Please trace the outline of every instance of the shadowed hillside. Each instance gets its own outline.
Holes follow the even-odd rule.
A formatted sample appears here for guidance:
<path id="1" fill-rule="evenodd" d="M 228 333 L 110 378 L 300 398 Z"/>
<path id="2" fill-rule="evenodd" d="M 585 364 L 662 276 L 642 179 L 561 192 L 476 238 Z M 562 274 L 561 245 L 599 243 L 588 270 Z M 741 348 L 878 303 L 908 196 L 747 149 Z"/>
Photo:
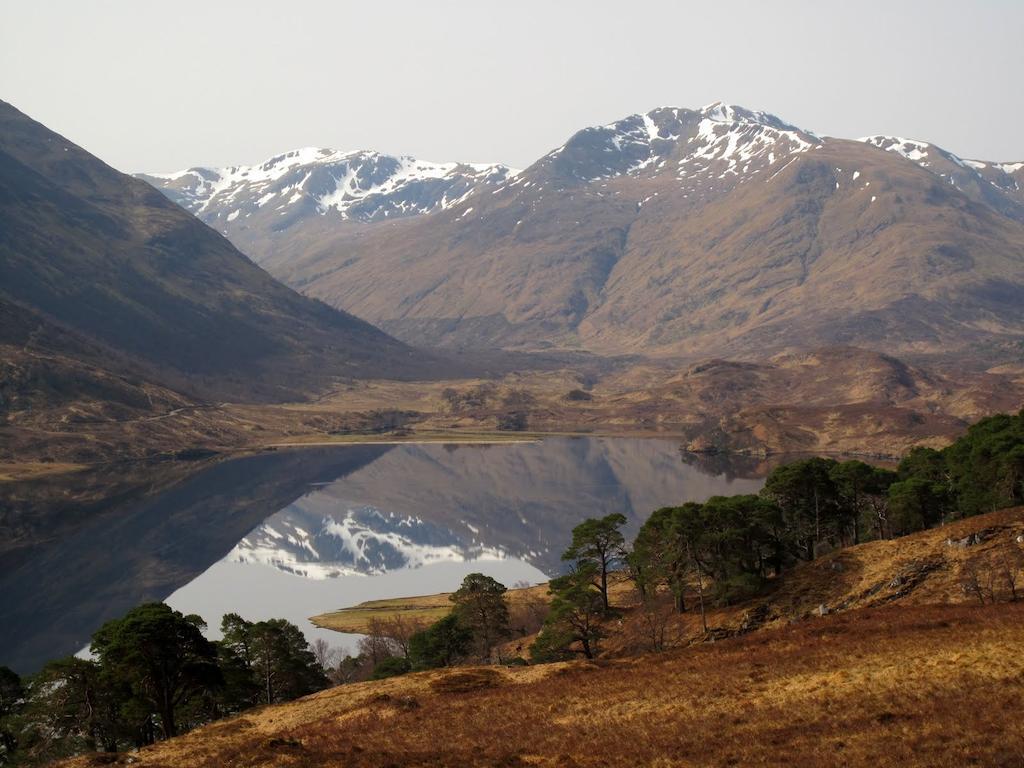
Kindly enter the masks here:
<path id="1" fill-rule="evenodd" d="M 276 282 L 211 229 L 177 207 L 150 186 L 118 172 L 5 103 L 0 103 L 0 306 L 22 316 L 17 328 L 4 325 L 0 343 L 16 348 L 37 347 L 44 337 L 68 332 L 130 363 L 148 378 L 201 397 L 248 399 L 295 399 L 340 377 L 413 377 L 429 374 L 433 362 L 364 322 L 302 296 Z M 29 344 L 18 328 L 31 327 Z"/>

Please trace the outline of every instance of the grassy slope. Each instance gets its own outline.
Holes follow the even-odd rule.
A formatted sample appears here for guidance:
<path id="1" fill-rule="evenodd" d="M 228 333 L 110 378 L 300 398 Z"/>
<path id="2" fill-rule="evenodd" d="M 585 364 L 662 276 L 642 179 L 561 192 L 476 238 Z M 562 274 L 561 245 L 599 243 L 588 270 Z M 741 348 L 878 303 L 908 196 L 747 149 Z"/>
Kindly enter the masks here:
<path id="1" fill-rule="evenodd" d="M 1024 702 L 1024 603 L 969 604 L 958 585 L 961 563 L 1012 543 L 1024 526 L 1024 509 L 1000 511 L 897 541 L 865 544 L 798 570 L 763 601 L 805 616 L 805 608 L 841 594 L 853 610 L 792 622 L 777 616 L 775 628 L 661 653 L 521 668 L 471 668 L 423 673 L 336 688 L 284 705 L 259 709 L 141 751 L 131 759 L 140 766 L 525 766 L 870 765 L 874 766 L 1019 765 L 1024 758 L 1024 724 L 1016 714 Z M 864 594 L 879 583 L 892 584 L 910 562 L 940 561 L 913 588 L 900 592 L 898 583 Z M 753 605 L 712 613 L 711 625 L 725 627 Z M 946 540 L 982 531 L 984 542 L 970 547 L 947 546 Z M 842 558 L 844 570 L 833 570 L 831 563 Z M 628 635 L 629 615 L 619 635 Z M 612 653 L 625 654 L 622 642 Z"/>
<path id="2" fill-rule="evenodd" d="M 922 606 L 858 611 L 691 649 L 598 664 L 568 663 L 521 669 L 482 668 L 416 674 L 393 680 L 336 688 L 287 705 L 260 709 L 135 754 L 139 766 L 465 766 L 732 765 L 1015 765 L 1024 757 L 1024 724 L 1014 715 L 1022 705 L 1024 605 Z"/>

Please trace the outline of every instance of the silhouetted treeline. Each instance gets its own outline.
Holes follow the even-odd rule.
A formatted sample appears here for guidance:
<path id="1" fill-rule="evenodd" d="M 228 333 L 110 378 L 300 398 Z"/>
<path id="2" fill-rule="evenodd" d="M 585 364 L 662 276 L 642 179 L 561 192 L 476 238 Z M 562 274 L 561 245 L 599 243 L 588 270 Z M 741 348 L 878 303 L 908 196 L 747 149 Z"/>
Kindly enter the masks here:
<path id="1" fill-rule="evenodd" d="M 201 634 L 206 625 L 198 615 L 183 615 L 162 603 L 148 603 L 132 609 L 122 618 L 108 622 L 92 636 L 90 659 L 71 657 L 48 663 L 38 674 L 24 680 L 8 669 L 0 667 L 0 765 L 38 764 L 89 751 L 113 752 L 138 747 L 170 737 L 257 704 L 286 701 L 326 687 L 330 683 L 298 627 L 279 619 L 252 623 L 232 613 L 223 618 L 224 640 L 211 642 Z"/>

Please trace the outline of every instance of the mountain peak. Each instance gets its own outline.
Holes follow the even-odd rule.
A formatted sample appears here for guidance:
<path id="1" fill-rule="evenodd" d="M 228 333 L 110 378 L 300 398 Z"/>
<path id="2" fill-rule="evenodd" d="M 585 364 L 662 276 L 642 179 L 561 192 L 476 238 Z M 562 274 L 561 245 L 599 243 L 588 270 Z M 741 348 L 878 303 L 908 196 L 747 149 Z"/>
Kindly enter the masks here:
<path id="1" fill-rule="evenodd" d="M 812 136 L 816 135 L 811 132 L 789 123 L 774 115 L 763 111 L 757 111 L 719 101 L 715 101 L 700 108 L 697 112 L 702 118 L 718 122 L 755 124 L 787 131 L 794 131 Z"/>
<path id="2" fill-rule="evenodd" d="M 821 141 L 815 134 L 798 128 L 770 114 L 720 102 L 714 102 L 697 110 L 674 107 L 661 107 L 631 115 L 609 124 L 583 129 L 540 161 L 540 168 L 549 168 L 557 178 L 588 182 L 626 174 L 667 172 L 669 159 L 673 161 L 670 171 L 684 177 L 699 173 L 714 173 L 716 177 L 724 180 L 760 170 L 791 154 L 805 151 Z"/>
<path id="3" fill-rule="evenodd" d="M 273 215 L 278 230 L 307 215 L 334 213 L 344 219 L 367 221 L 424 213 L 453 205 L 478 186 L 500 182 L 515 174 L 515 170 L 500 164 L 435 163 L 406 156 L 394 156 L 371 150 L 340 151 L 328 148 L 305 147 L 274 156 L 257 165 L 210 168 L 198 167 L 170 174 L 138 174 L 161 189 L 168 197 L 214 226 L 263 213 Z"/>

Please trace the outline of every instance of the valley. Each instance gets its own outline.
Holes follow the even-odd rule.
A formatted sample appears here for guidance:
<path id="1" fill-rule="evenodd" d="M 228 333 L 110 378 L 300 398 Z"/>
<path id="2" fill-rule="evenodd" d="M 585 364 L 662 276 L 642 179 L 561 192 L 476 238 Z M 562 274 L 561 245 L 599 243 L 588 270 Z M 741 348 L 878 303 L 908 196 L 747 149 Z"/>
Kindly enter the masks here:
<path id="1" fill-rule="evenodd" d="M 968 370 L 950 365 L 912 366 L 883 354 L 852 348 L 827 348 L 775 356 L 761 363 L 709 359 L 696 363 L 669 363 L 659 360 L 589 361 L 570 367 L 556 367 L 546 361 L 536 369 L 481 377 L 422 381 L 354 380 L 326 387 L 311 399 L 288 403 L 197 402 L 170 391 L 150 388 L 144 401 L 118 406 L 104 390 L 63 394 L 59 406 L 13 407 L 0 431 L 5 437 L 0 458 L 10 472 L 29 463 L 38 471 L 55 463 L 90 464 L 118 458 L 144 458 L 198 449 L 230 454 L 288 445 L 333 442 L 510 440 L 564 434 L 674 437 L 693 452 L 769 455 L 802 452 L 898 457 L 915 445 L 942 446 L 979 417 L 995 411 L 1013 411 L 1024 398 L 1024 369 Z"/>
<path id="2" fill-rule="evenodd" d="M 768 454 L 801 451 L 898 456 L 914 445 L 940 445 L 981 415 L 1017 408 L 1024 396 L 1018 280 L 1024 259 L 1024 221 L 1015 165 L 964 161 L 931 144 L 879 137 L 854 142 L 817 136 L 766 113 L 716 103 L 698 110 L 663 108 L 583 131 L 521 172 L 499 164 L 434 163 L 373 153 L 307 149 L 281 154 L 259 165 L 126 178 L 6 105 L 7 173 L 4 323 L 0 461 L 8 474 L 197 450 L 231 453 L 288 444 L 342 440 L 501 438 L 511 434 L 669 434 L 694 451 Z M 24 250 L 39 239 L 43 220 L 68 241 L 59 270 L 44 270 Z M 101 267 L 133 276 L 83 293 L 73 277 Z M 315 301 L 280 286 L 227 242 L 149 186 L 221 231 L 256 262 Z M 28 195 L 50 202 L 28 216 Z M 402 342 L 345 313 L 374 321 Z"/>

